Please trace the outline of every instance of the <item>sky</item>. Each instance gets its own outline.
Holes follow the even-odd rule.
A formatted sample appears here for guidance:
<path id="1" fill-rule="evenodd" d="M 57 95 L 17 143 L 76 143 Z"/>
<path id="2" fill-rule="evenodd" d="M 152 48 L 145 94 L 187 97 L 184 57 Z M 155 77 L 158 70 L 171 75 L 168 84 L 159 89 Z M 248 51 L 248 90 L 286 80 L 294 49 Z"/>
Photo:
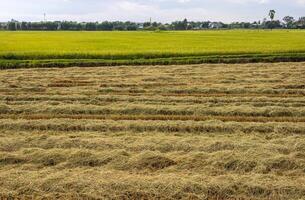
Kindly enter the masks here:
<path id="1" fill-rule="evenodd" d="M 20 21 L 40 21 L 44 20 L 44 13 L 46 13 L 46 19 L 50 21 L 60 21 L 67 20 L 83 22 L 84 21 L 127 21 L 142 22 L 149 21 L 152 17 L 152 21 L 165 22 L 169 22 L 186 19 L 196 21 L 221 21 L 225 22 L 246 21 L 257 21 L 268 17 L 268 10 L 273 9 L 277 11 L 276 18 L 281 19 L 285 16 L 289 15 L 297 18 L 301 16 L 305 16 L 305 0 L 0 0 L 0 21 L 8 21 L 12 19 Z"/>

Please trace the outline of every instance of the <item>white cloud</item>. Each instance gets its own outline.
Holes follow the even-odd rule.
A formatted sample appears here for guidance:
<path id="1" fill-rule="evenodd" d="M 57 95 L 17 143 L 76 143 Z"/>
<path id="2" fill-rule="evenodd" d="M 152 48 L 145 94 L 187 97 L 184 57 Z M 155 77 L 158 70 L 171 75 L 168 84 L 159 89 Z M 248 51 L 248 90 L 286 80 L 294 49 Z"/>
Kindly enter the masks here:
<path id="1" fill-rule="evenodd" d="M 151 16 L 154 20 L 166 22 L 186 18 L 192 20 L 210 20 L 230 22 L 231 21 L 251 21 L 260 20 L 267 16 L 267 11 L 274 8 L 277 12 L 277 19 L 287 15 L 291 15 L 297 17 L 304 15 L 305 0 L 85 0 L 26 0 L 0 0 L 0 21 L 6 21 L 12 18 L 19 20 L 28 20 L 39 21 L 43 19 L 43 13 L 47 13 L 47 19 L 52 20 L 66 20 L 89 21 L 118 20 L 147 21 Z"/>
<path id="2" fill-rule="evenodd" d="M 265 4 L 269 2 L 269 0 L 225 0 L 232 3 L 242 3 L 243 4 L 252 3 Z"/>
<path id="3" fill-rule="evenodd" d="M 305 5 L 305 0 L 298 0 L 296 1 L 300 4 Z"/>

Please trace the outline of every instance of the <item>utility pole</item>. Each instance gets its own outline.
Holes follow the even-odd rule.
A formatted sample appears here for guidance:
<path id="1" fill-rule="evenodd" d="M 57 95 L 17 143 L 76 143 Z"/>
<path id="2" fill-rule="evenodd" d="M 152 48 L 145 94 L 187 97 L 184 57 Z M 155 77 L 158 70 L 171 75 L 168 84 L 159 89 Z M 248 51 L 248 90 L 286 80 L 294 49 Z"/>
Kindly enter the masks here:
<path id="1" fill-rule="evenodd" d="M 44 22 L 46 22 L 46 13 L 44 13 Z"/>

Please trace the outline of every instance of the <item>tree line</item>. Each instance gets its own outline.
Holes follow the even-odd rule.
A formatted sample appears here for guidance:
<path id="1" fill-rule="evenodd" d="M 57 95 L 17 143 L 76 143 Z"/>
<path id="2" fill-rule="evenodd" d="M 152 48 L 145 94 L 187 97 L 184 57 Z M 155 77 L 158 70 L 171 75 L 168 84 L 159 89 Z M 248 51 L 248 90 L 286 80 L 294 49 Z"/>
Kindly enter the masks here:
<path id="1" fill-rule="evenodd" d="M 53 31 L 57 30 L 72 31 L 125 31 L 148 30 L 191 30 L 214 29 L 305 29 L 305 17 L 301 17 L 297 20 L 290 16 L 286 16 L 281 20 L 274 20 L 276 11 L 270 9 L 269 15 L 269 19 L 265 19 L 261 21 L 249 22 L 237 22 L 229 23 L 217 22 L 205 21 L 199 22 L 189 21 L 185 19 L 181 21 L 177 21 L 170 23 L 151 22 L 137 23 L 128 21 L 126 22 L 117 21 L 113 22 L 108 21 L 100 22 L 82 22 L 64 21 L 60 21 L 26 22 L 21 22 L 14 20 L 8 21 L 10 22 L 0 23 L 0 30 L 9 30 L 13 31 L 18 30 L 42 30 Z"/>

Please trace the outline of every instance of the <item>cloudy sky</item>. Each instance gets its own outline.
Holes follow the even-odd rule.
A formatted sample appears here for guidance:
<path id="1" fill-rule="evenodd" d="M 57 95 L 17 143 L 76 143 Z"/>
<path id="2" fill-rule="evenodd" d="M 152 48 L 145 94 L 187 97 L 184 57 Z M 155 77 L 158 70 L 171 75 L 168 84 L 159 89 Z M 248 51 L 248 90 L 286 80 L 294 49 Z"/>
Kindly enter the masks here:
<path id="1" fill-rule="evenodd" d="M 101 21 L 108 20 L 112 21 L 116 20 L 127 21 L 127 20 L 141 22 L 148 21 L 151 17 L 153 21 L 168 22 L 185 18 L 192 20 L 197 20 L 202 21 L 206 20 L 230 22 L 235 21 L 252 21 L 261 20 L 266 17 L 270 9 L 275 9 L 277 12 L 277 18 L 282 18 L 283 16 L 290 15 L 296 17 L 305 16 L 305 0 L 0 0 L 0 21 L 7 21 L 11 19 L 31 21 L 39 21 L 43 20 L 43 13 L 47 13 L 47 20 L 63 20 L 86 21 Z"/>

